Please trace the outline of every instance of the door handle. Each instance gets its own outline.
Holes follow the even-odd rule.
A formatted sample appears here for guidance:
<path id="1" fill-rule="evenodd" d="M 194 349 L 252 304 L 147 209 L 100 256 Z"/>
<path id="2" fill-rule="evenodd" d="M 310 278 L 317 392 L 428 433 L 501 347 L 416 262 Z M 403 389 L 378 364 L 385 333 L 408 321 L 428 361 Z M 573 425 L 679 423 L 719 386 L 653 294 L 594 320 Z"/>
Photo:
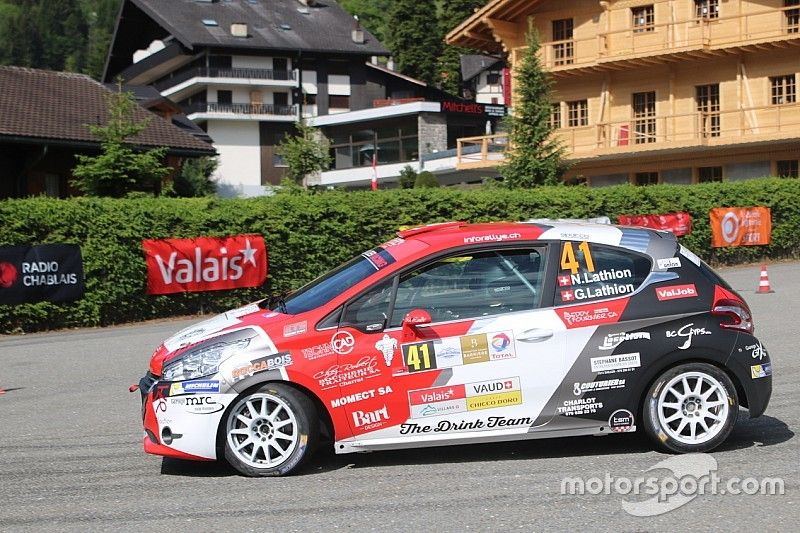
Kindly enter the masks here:
<path id="1" fill-rule="evenodd" d="M 524 331 L 521 336 L 517 337 L 518 341 L 530 343 L 541 342 L 546 340 L 552 337 L 554 333 L 553 330 L 535 328 Z"/>

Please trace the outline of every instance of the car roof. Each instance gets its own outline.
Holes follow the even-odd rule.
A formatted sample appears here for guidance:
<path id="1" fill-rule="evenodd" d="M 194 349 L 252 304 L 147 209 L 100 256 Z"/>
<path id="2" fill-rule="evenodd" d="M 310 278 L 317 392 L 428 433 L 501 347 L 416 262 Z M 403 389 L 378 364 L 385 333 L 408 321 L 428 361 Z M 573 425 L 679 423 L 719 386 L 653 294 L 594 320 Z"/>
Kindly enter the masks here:
<path id="1" fill-rule="evenodd" d="M 678 240 L 672 233 L 641 227 L 553 220 L 538 219 L 534 222 L 495 222 L 474 224 L 458 221 L 447 222 L 425 225 L 399 231 L 398 236 L 404 239 L 417 239 L 437 248 L 452 247 L 456 245 L 538 240 L 584 241 L 621 247 L 652 255 L 655 250 L 659 257 L 665 257 L 664 253 L 673 254 Z"/>

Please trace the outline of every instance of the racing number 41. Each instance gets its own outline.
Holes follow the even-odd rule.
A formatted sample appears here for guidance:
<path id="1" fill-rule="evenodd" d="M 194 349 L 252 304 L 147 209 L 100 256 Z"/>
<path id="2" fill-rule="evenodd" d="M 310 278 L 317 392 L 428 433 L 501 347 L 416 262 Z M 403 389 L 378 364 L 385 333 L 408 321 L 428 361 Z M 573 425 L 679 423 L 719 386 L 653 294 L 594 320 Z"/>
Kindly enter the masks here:
<path id="1" fill-rule="evenodd" d="M 405 364 L 409 372 L 417 372 L 436 368 L 436 361 L 432 342 L 424 342 L 415 344 L 403 345 L 402 348 Z"/>
<path id="2" fill-rule="evenodd" d="M 563 243 L 561 259 L 561 270 L 570 270 L 572 274 L 577 274 L 580 268 L 580 264 L 576 258 L 572 241 L 567 241 Z M 579 251 L 583 254 L 583 258 L 588 272 L 595 272 L 595 267 L 588 242 L 584 241 L 578 246 Z"/>

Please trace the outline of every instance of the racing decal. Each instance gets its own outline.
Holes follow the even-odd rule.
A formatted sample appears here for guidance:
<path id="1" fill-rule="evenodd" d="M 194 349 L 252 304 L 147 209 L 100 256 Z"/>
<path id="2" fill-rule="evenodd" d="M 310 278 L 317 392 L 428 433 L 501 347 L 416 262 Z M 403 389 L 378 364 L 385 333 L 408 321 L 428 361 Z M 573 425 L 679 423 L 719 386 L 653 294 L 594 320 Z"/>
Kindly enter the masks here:
<path id="1" fill-rule="evenodd" d="M 377 396 L 384 396 L 393 393 L 393 388 L 388 385 L 349 394 L 338 398 L 333 398 L 330 402 L 331 408 L 338 408 L 348 404 L 352 404 L 374 398 Z"/>
<path id="2" fill-rule="evenodd" d="M 771 363 L 765 363 L 751 366 L 751 378 L 756 379 L 763 378 L 772 375 Z"/>
<path id="3" fill-rule="evenodd" d="M 297 323 L 285 325 L 283 329 L 283 337 L 290 337 L 303 334 L 307 332 L 307 321 L 303 321 Z"/>
<path id="4" fill-rule="evenodd" d="M 598 401 L 596 397 L 589 397 L 587 398 L 580 398 L 572 400 L 565 400 L 557 408 L 557 414 L 565 416 L 580 416 L 593 415 L 598 413 L 598 411 L 603 409 L 603 403 Z"/>
<path id="5" fill-rule="evenodd" d="M 621 229 L 613 226 L 587 226 L 580 224 L 558 224 L 558 226 L 550 228 L 543 232 L 539 238 L 543 240 L 562 240 L 566 239 L 573 240 L 588 240 L 590 237 L 593 242 L 615 246 L 619 245 L 623 235 Z"/>
<path id="6" fill-rule="evenodd" d="M 679 257 L 673 257 L 667 258 L 657 259 L 657 265 L 659 269 L 681 268 L 681 262 Z"/>
<path id="7" fill-rule="evenodd" d="M 600 303 L 594 303 L 558 308 L 555 311 L 568 329 L 612 323 L 618 322 L 628 303 L 629 298 L 622 298 Z"/>
<path id="8" fill-rule="evenodd" d="M 637 429 L 634 423 L 634 416 L 631 411 L 624 409 L 618 409 L 611 414 L 608 421 L 609 428 L 614 432 L 622 433 L 627 432 L 633 432 Z"/>
<path id="9" fill-rule="evenodd" d="M 579 382 L 575 382 L 573 388 L 573 393 L 575 396 L 579 396 L 587 392 L 592 392 L 601 391 L 624 388 L 626 383 L 626 379 L 610 379 L 606 380 L 594 381 L 581 383 Z"/>
<path id="10" fill-rule="evenodd" d="M 396 260 L 389 252 L 381 247 L 379 247 L 363 253 L 362 256 L 368 260 L 377 271 L 381 270 L 396 262 Z"/>
<path id="11" fill-rule="evenodd" d="M 304 358 L 310 361 L 336 354 L 335 353 L 329 341 L 322 344 L 317 345 L 307 348 L 302 348 L 301 352 Z"/>
<path id="12" fill-rule="evenodd" d="M 346 355 L 352 352 L 355 345 L 355 340 L 352 334 L 347 331 L 339 330 L 331 336 L 330 345 L 334 353 L 341 355 Z"/>
<path id="13" fill-rule="evenodd" d="M 560 270 L 565 271 L 569 270 L 574 275 L 578 273 L 581 268 L 579 261 L 576 258 L 574 247 L 572 241 L 565 241 L 562 245 L 561 259 L 560 264 Z M 587 271 L 591 273 L 595 271 L 594 263 L 591 252 L 589 242 L 583 241 L 578 246 L 579 251 L 582 252 L 584 264 Z M 561 285 L 561 278 L 559 278 L 559 285 Z"/>
<path id="14" fill-rule="evenodd" d="M 517 240 L 523 237 L 520 233 L 513 232 L 511 233 L 494 233 L 483 235 L 477 235 L 465 237 L 463 240 L 464 244 L 473 244 L 489 242 L 493 243 L 498 242 L 496 243 L 512 240 Z"/>
<path id="15" fill-rule="evenodd" d="M 509 330 L 485 333 L 478 333 L 454 337 L 445 337 L 440 339 L 406 344 L 402 344 L 403 363 L 408 372 L 418 372 L 438 368 L 450 368 L 462 365 L 508 359 L 516 357 L 513 332 Z"/>
<path id="16" fill-rule="evenodd" d="M 698 297 L 698 293 L 695 284 L 684 284 L 682 285 L 674 285 L 662 287 L 656 287 L 655 290 L 656 296 L 659 301 L 667 301 L 677 299 Z"/>
<path id="17" fill-rule="evenodd" d="M 199 395 L 191 395 L 187 396 L 175 397 L 169 399 L 168 405 L 170 410 L 177 406 L 187 413 L 196 414 L 211 414 L 221 412 L 225 407 L 225 405 L 216 401 L 215 397 Z"/>
<path id="18" fill-rule="evenodd" d="M 751 358 L 761 361 L 764 357 L 768 355 L 762 344 L 760 342 L 750 345 L 746 345 L 744 349 L 749 351 Z"/>
<path id="19" fill-rule="evenodd" d="M 370 431 L 378 429 L 388 423 L 390 419 L 388 408 L 385 403 L 382 407 L 373 411 L 368 411 L 356 410 L 351 413 L 354 427 L 362 431 Z"/>
<path id="20" fill-rule="evenodd" d="M 650 340 L 651 338 L 649 332 L 635 332 L 631 333 L 623 332 L 611 333 L 605 336 L 602 343 L 598 348 L 601 350 L 612 350 L 624 342 L 632 340 Z"/>
<path id="21" fill-rule="evenodd" d="M 599 357 L 594 357 L 590 359 L 591 372 L 601 374 L 615 372 L 622 372 L 631 371 L 641 366 L 640 353 L 630 353 Z"/>
<path id="22" fill-rule="evenodd" d="M 283 367 L 291 366 L 293 363 L 292 356 L 286 352 L 282 352 L 255 359 L 244 365 L 233 369 L 231 376 L 234 382 L 241 380 L 259 373 L 271 370 L 276 370 Z"/>
<path id="23" fill-rule="evenodd" d="M 393 360 L 395 351 L 398 346 L 398 340 L 386 334 L 384 334 L 381 340 L 375 343 L 375 348 L 381 352 L 383 356 L 386 367 L 391 367 Z"/>
<path id="24" fill-rule="evenodd" d="M 686 340 L 677 348 L 681 350 L 685 350 L 691 347 L 693 338 L 698 335 L 711 335 L 712 333 L 703 327 L 694 327 L 694 323 L 689 323 L 676 330 L 666 330 L 666 338 L 681 338 Z"/>
<path id="25" fill-rule="evenodd" d="M 424 424 L 412 422 L 404 423 L 400 425 L 400 435 L 406 435 L 451 432 L 468 432 L 484 430 L 499 429 L 530 426 L 533 421 L 531 417 L 524 417 L 514 418 L 502 416 L 491 416 L 484 419 L 451 421 L 449 420 L 442 420 L 434 424 Z"/>
<path id="26" fill-rule="evenodd" d="M 353 362 L 340 363 L 335 363 L 328 367 L 315 373 L 313 377 L 318 383 L 321 390 L 326 390 L 335 387 L 345 387 L 361 383 L 368 379 L 377 377 L 381 375 L 377 356 L 372 356 L 366 355 Z"/>
<path id="27" fill-rule="evenodd" d="M 197 380 L 193 381 L 187 381 L 171 383 L 169 395 L 172 396 L 183 394 L 206 393 L 220 393 L 220 382 L 216 380 Z"/>
<path id="28" fill-rule="evenodd" d="M 516 405 L 522 404 L 522 395 L 519 377 L 512 377 L 464 384 L 409 391 L 408 396 L 411 418 L 421 418 Z"/>

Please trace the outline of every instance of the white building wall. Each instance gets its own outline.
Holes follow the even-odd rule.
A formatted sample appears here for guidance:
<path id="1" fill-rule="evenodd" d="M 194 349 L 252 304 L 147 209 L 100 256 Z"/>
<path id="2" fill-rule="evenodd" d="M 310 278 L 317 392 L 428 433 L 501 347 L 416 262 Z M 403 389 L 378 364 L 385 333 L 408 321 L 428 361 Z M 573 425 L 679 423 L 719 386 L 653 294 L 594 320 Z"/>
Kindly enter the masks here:
<path id="1" fill-rule="evenodd" d="M 491 104 L 493 99 L 496 99 L 496 103 L 500 105 L 504 104 L 503 90 L 502 81 L 503 83 L 502 72 L 497 72 L 500 74 L 498 84 L 492 85 L 488 84 L 488 77 L 491 72 L 483 72 L 479 75 L 476 87 L 476 102 L 480 103 Z"/>
<path id="2" fill-rule="evenodd" d="M 219 166 L 215 175 L 218 185 L 218 191 L 221 196 L 256 196 L 264 194 L 264 188 L 261 184 L 261 173 L 260 162 L 261 158 L 259 128 L 259 121 L 235 120 L 208 120 L 208 134 L 214 141 L 214 146 L 219 154 Z"/>

